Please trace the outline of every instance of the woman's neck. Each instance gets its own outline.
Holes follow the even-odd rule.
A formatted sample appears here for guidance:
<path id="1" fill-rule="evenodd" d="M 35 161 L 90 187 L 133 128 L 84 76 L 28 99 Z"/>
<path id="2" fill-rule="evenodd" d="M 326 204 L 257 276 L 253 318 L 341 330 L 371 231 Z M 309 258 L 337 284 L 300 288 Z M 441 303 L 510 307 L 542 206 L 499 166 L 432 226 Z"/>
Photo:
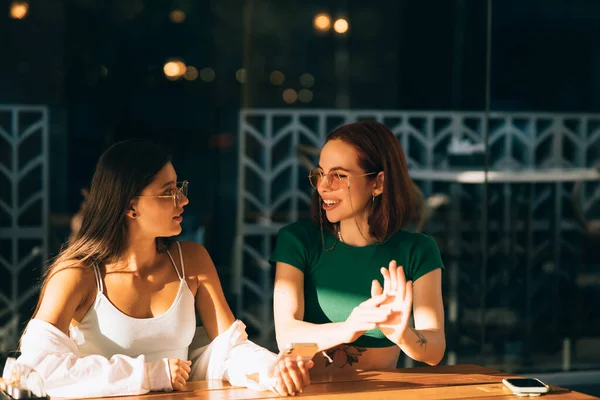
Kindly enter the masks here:
<path id="1" fill-rule="evenodd" d="M 344 243 L 352 246 L 359 247 L 367 246 L 376 242 L 376 240 L 370 235 L 370 231 L 367 219 L 354 216 L 348 219 L 340 221 L 337 227 L 337 238 Z"/>
<path id="2" fill-rule="evenodd" d="M 142 239 L 137 237 L 134 241 L 131 237 L 126 246 L 124 251 L 118 261 L 113 264 L 107 266 L 107 270 L 111 269 L 123 271 L 143 271 L 153 269 L 156 265 L 158 256 L 158 252 L 156 246 L 156 238 L 150 238 Z"/>

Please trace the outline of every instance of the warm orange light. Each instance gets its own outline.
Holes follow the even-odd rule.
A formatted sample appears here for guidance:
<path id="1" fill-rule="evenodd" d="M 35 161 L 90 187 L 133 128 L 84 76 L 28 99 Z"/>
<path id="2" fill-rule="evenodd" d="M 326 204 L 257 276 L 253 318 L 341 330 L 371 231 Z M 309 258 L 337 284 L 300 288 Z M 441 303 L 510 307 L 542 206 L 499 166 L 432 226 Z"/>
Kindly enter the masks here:
<path id="1" fill-rule="evenodd" d="M 331 26 L 331 19 L 328 15 L 324 13 L 321 13 L 316 15 L 313 21 L 313 24 L 315 28 L 319 31 L 324 31 L 322 32 L 329 30 Z"/>
<path id="2" fill-rule="evenodd" d="M 348 31 L 349 27 L 348 21 L 342 18 L 338 18 L 334 23 L 333 27 L 336 32 L 340 34 L 344 34 Z"/>
<path id="3" fill-rule="evenodd" d="M 174 23 L 180 23 L 184 22 L 186 18 L 186 14 L 183 11 L 179 10 L 174 10 L 170 12 L 169 17 L 170 21 Z"/>
<path id="4" fill-rule="evenodd" d="M 26 17 L 28 13 L 29 9 L 29 7 L 28 3 L 24 2 L 14 2 L 11 4 L 10 11 L 10 17 L 14 19 L 22 19 Z"/>
<path id="5" fill-rule="evenodd" d="M 288 88 L 283 93 L 283 99 L 286 103 L 291 104 L 297 101 L 297 93 L 294 89 Z"/>
<path id="6" fill-rule="evenodd" d="M 170 80 L 174 80 L 178 79 L 185 74 L 187 68 L 184 62 L 180 60 L 171 60 L 164 64 L 163 70 L 166 77 Z"/>

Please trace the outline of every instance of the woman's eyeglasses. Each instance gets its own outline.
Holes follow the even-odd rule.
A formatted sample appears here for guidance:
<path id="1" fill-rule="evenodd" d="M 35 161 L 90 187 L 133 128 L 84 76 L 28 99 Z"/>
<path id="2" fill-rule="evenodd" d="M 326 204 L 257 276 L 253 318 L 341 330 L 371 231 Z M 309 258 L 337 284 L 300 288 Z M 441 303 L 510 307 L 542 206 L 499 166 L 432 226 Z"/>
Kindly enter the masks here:
<path id="1" fill-rule="evenodd" d="M 322 170 L 315 169 L 309 173 L 308 177 L 311 184 L 313 188 L 317 189 L 323 179 L 325 179 L 328 185 L 331 190 L 335 190 L 339 189 L 342 181 L 345 180 L 347 181 L 348 189 L 350 186 L 350 177 L 359 177 L 373 175 L 379 172 L 372 172 L 359 175 L 351 175 L 341 174 L 337 171 L 329 171 L 326 175 Z"/>
<path id="2" fill-rule="evenodd" d="M 174 206 L 177 207 L 180 200 L 181 200 L 181 196 L 185 196 L 187 199 L 188 191 L 188 187 L 189 183 L 186 179 L 184 181 L 175 183 L 177 187 L 174 193 L 166 195 L 139 195 L 135 197 L 143 197 L 168 198 L 173 198 Z"/>

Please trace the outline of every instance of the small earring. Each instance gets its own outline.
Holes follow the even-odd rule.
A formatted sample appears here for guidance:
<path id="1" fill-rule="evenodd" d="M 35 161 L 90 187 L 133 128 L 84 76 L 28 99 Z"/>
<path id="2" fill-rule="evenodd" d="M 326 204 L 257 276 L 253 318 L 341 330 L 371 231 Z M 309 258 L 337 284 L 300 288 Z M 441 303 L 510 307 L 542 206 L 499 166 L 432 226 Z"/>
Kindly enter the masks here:
<path id="1" fill-rule="evenodd" d="M 134 212 L 132 215 L 134 218 L 137 217 L 137 214 Z"/>
<path id="2" fill-rule="evenodd" d="M 373 195 L 372 198 L 373 204 L 375 201 L 375 195 Z"/>

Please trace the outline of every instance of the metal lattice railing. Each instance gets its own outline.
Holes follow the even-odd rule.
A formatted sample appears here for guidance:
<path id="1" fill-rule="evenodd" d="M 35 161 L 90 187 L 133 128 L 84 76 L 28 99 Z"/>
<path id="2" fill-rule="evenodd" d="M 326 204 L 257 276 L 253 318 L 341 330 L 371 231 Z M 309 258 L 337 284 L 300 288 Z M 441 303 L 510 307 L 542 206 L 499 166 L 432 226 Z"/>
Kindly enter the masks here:
<path id="1" fill-rule="evenodd" d="M 0 107 L 0 333 L 0 348 L 7 350 L 15 349 L 20 331 L 17 327 L 22 315 L 29 315 L 37 298 L 38 290 L 37 286 L 48 252 L 48 219 L 49 193 L 48 164 L 49 150 L 48 146 L 49 134 L 48 111 L 46 107 L 38 106 L 7 105 Z"/>
<path id="2" fill-rule="evenodd" d="M 456 165 L 448 155 L 448 148 L 454 142 L 462 140 L 481 145 L 485 118 L 484 113 L 352 110 L 293 110 L 257 109 L 241 111 L 239 119 L 239 166 L 237 232 L 235 245 L 233 290 L 237 298 L 236 311 L 255 333 L 255 341 L 267 346 L 274 347 L 272 304 L 273 270 L 267 260 L 273 249 L 276 233 L 283 226 L 309 214 L 311 189 L 306 178 L 308 172 L 306 160 L 298 152 L 299 147 L 320 149 L 328 132 L 342 124 L 363 119 L 375 119 L 387 125 L 398 137 L 406 154 L 411 174 L 426 196 L 441 192 L 447 193 L 460 212 L 457 220 L 447 224 L 429 226 L 428 234 L 449 236 L 447 247 L 440 246 L 450 270 L 456 270 L 447 299 L 447 317 L 454 330 L 460 330 L 459 321 L 485 323 L 501 314 L 506 321 L 530 318 L 532 324 L 546 316 L 557 301 L 542 295 L 547 301 L 535 302 L 547 281 L 557 276 L 566 260 L 578 254 L 580 231 L 566 205 L 572 182 L 519 184 L 503 183 L 490 185 L 488 201 L 489 215 L 488 232 L 489 265 L 486 272 L 485 282 L 481 282 L 481 222 L 478 217 L 483 199 L 481 185 L 467 185 L 439 180 L 437 171 L 446 171 Z M 556 168 L 589 167 L 600 160 L 600 115 L 531 113 L 491 113 L 489 117 L 489 166 L 498 170 L 526 168 Z M 518 279 L 519 270 L 525 264 L 528 276 L 536 276 L 535 283 L 530 280 L 498 299 L 492 294 L 501 289 L 506 279 Z M 596 182 L 589 182 L 581 195 L 584 211 L 593 209 L 600 202 L 600 188 Z M 463 341 L 477 343 L 480 334 L 464 328 Z M 525 299 L 529 305 L 524 317 L 513 305 Z M 448 362 L 456 363 L 456 350 L 449 349 Z M 529 208 L 525 214 L 515 216 L 524 205 Z M 470 165 L 470 169 L 481 169 L 482 165 Z M 486 310 L 481 310 L 484 295 Z"/>

